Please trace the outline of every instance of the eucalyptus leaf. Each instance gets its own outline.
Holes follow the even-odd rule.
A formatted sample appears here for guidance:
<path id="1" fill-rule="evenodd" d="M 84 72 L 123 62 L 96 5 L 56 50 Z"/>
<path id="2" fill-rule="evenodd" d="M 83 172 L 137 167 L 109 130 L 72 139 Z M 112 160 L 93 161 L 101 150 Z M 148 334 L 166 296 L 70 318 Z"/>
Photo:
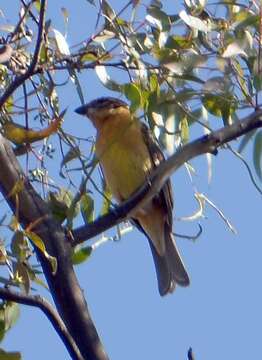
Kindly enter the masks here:
<path id="1" fill-rule="evenodd" d="M 110 90 L 120 92 L 121 90 L 121 85 L 116 82 L 117 81 L 112 80 L 106 70 L 105 66 L 100 65 L 95 67 L 95 70 L 98 77 L 104 86 Z"/>
<path id="2" fill-rule="evenodd" d="M 80 207 L 82 216 L 85 223 L 86 224 L 88 224 L 94 220 L 94 201 L 92 197 L 88 194 L 86 193 L 82 195 L 80 201 Z"/>
<path id="3" fill-rule="evenodd" d="M 254 140 L 253 157 L 253 161 L 256 173 L 260 180 L 262 181 L 262 166 L 261 162 L 262 158 L 262 131 L 260 130 L 256 135 Z"/>
<path id="4" fill-rule="evenodd" d="M 83 247 L 79 246 L 75 248 L 73 253 L 72 256 L 72 261 L 73 265 L 78 265 L 86 261 L 90 256 L 92 252 L 92 248 L 91 246 L 87 246 Z"/>

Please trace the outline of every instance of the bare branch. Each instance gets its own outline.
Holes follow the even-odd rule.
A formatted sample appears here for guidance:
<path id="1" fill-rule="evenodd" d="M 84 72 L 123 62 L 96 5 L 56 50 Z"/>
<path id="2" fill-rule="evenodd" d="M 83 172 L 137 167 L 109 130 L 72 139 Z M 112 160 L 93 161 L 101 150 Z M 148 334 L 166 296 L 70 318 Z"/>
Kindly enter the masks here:
<path id="1" fill-rule="evenodd" d="M 57 312 L 47 300 L 42 297 L 38 295 L 32 296 L 34 295 L 28 295 L 12 291 L 9 289 L 4 288 L 0 288 L 0 297 L 1 299 L 10 301 L 25 305 L 30 306 L 36 307 L 43 311 L 43 312 L 47 317 L 51 323 L 65 345 L 69 353 L 73 359 L 80 360 L 84 360 L 74 340 L 71 336 L 64 323 L 61 318 Z"/>
<path id="2" fill-rule="evenodd" d="M 73 246 L 81 243 L 91 238 L 131 217 L 133 212 L 151 199 L 156 194 L 157 194 L 169 177 L 181 166 L 186 162 L 200 155 L 207 153 L 216 154 L 219 147 L 257 128 L 262 127 L 262 110 L 257 110 L 240 121 L 236 122 L 232 125 L 224 127 L 187 144 L 180 149 L 166 161 L 160 164 L 152 174 L 148 182 L 143 185 L 133 196 L 121 205 L 104 216 L 100 217 L 92 223 L 78 228 L 72 231 L 73 242 Z"/>

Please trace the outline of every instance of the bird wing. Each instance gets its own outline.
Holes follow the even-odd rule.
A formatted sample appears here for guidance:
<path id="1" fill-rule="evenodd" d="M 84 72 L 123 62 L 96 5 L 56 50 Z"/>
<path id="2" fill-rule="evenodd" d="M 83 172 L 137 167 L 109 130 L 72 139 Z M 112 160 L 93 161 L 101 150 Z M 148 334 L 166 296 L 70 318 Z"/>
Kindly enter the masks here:
<path id="1" fill-rule="evenodd" d="M 143 123 L 141 123 L 141 129 L 145 143 L 146 143 L 154 168 L 158 166 L 161 162 L 165 160 L 164 154 L 161 150 L 160 145 L 157 140 L 154 136 L 149 128 Z M 172 212 L 174 204 L 173 197 L 173 193 L 170 179 L 168 179 L 163 187 L 159 193 L 153 199 L 153 201 L 165 209 L 167 216 L 168 225 L 172 228 L 173 219 Z"/>

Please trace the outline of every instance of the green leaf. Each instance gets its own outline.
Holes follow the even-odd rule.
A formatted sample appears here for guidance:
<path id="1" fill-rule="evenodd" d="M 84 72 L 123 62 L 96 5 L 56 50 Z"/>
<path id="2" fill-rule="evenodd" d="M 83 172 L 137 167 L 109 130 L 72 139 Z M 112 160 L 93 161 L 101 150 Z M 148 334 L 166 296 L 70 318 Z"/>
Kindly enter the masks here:
<path id="1" fill-rule="evenodd" d="M 160 30 L 165 32 L 170 30 L 171 22 L 168 15 L 157 7 L 153 6 L 149 6 L 147 9 L 148 16 L 147 14 L 146 19 L 146 20 L 154 26 L 156 26 Z"/>
<path id="2" fill-rule="evenodd" d="M 70 208 L 73 198 L 73 196 L 71 192 L 66 189 L 62 188 L 61 188 L 59 192 L 49 192 L 48 197 L 49 197 L 48 202 L 49 205 L 54 217 L 56 218 L 56 220 L 62 223 L 67 217 L 68 215 L 68 211 Z"/>
<path id="3" fill-rule="evenodd" d="M 2 349 L 0 349 L 0 360 L 22 360 L 22 356 L 20 352 L 7 352 Z"/>
<path id="4" fill-rule="evenodd" d="M 43 287 L 48 291 L 49 291 L 49 287 L 47 285 L 41 278 L 36 275 L 40 273 L 42 273 L 37 270 L 29 266 L 27 266 L 28 275 L 29 275 L 31 281 L 32 281 L 38 285 L 42 286 Z"/>
<path id="5" fill-rule="evenodd" d="M 85 223 L 86 224 L 88 224 L 94 220 L 94 201 L 92 197 L 89 194 L 85 193 L 85 194 L 81 196 L 80 203 L 80 207 L 82 216 Z"/>
<path id="6" fill-rule="evenodd" d="M 68 152 L 67 152 L 63 158 L 62 163 L 61 161 L 60 169 L 68 163 L 73 160 L 80 157 L 81 153 L 80 148 L 76 146 L 77 147 L 71 147 Z"/>
<path id="7" fill-rule="evenodd" d="M 27 253 L 27 243 L 23 232 L 21 231 L 16 231 L 13 236 L 11 242 L 11 250 L 13 255 L 22 262 L 23 261 L 26 259 Z"/>
<path id="8" fill-rule="evenodd" d="M 235 112 L 237 105 L 236 99 L 230 94 L 224 94 L 223 96 L 219 95 L 209 94 L 207 94 L 202 97 L 202 102 L 206 109 L 212 114 L 218 117 L 222 117 L 225 123 L 227 124 L 228 122 L 229 117 Z"/>
<path id="9" fill-rule="evenodd" d="M 102 207 L 100 212 L 100 216 L 102 216 L 108 213 L 110 209 L 111 204 L 112 194 L 109 188 L 107 187 L 105 182 L 104 181 L 103 188 L 103 202 Z"/>
<path id="10" fill-rule="evenodd" d="M 150 76 L 149 81 L 149 87 L 151 92 L 155 91 L 159 92 L 159 81 L 157 75 L 154 73 Z"/>
<path id="11" fill-rule="evenodd" d="M 5 326 L 4 313 L 4 309 L 0 309 L 0 342 L 4 339 L 6 331 Z"/>
<path id="12" fill-rule="evenodd" d="M 166 46 L 167 48 L 180 50 L 183 49 L 187 49 L 191 48 L 193 43 L 192 38 L 189 38 L 177 35 L 172 35 L 167 38 Z"/>
<path id="13" fill-rule="evenodd" d="M 131 112 L 135 112 L 141 105 L 141 92 L 139 88 L 136 84 L 132 83 L 128 83 L 130 84 L 126 84 L 123 86 L 123 90 L 125 95 L 130 101 L 131 102 L 130 107 Z"/>
<path id="14" fill-rule="evenodd" d="M 189 140 L 189 129 L 188 122 L 186 117 L 183 117 L 181 120 L 179 126 L 180 124 L 181 133 L 181 137 L 183 144 L 187 143 Z"/>
<path id="15" fill-rule="evenodd" d="M 45 244 L 44 243 L 40 237 L 35 233 L 31 231 L 24 231 L 25 234 L 32 242 L 42 253 L 50 263 L 50 264 L 52 268 L 52 273 L 55 274 L 57 270 L 57 262 L 56 258 L 48 254 L 48 253 L 46 250 Z"/>
<path id="16" fill-rule="evenodd" d="M 75 247 L 72 257 L 72 261 L 73 265 L 77 265 L 82 263 L 86 261 L 90 256 L 92 252 L 92 247 L 88 246 L 84 247 L 77 247 L 79 246 Z"/>
<path id="17" fill-rule="evenodd" d="M 11 328 L 17 321 L 19 317 L 20 313 L 20 309 L 18 304 L 13 302 L 9 302 L 9 301 L 5 303 L 4 311 L 5 323 L 5 330 L 7 330 Z"/>
<path id="18" fill-rule="evenodd" d="M 103 15 L 107 18 L 111 20 L 115 18 L 115 14 L 116 15 L 114 11 L 107 1 L 105 0 L 103 0 L 101 4 L 101 8 Z"/>
<path id="19" fill-rule="evenodd" d="M 262 89 L 262 77 L 260 73 L 259 75 L 255 75 L 253 79 L 253 84 L 256 90 L 257 91 L 261 91 Z"/>
<path id="20" fill-rule="evenodd" d="M 40 12 L 41 5 L 41 1 L 39 0 L 35 0 L 33 3 L 38 12 Z"/>
<path id="21" fill-rule="evenodd" d="M 262 170 L 261 166 L 262 150 L 262 131 L 259 131 L 256 135 L 254 140 L 253 157 L 253 161 L 256 173 L 260 180 L 262 181 Z"/>
<path id="22" fill-rule="evenodd" d="M 176 58 L 173 59 L 168 56 L 165 59 L 164 56 L 161 60 L 161 63 L 168 69 L 172 72 L 180 76 L 184 74 L 188 75 L 191 72 L 195 70 L 202 65 L 207 61 L 207 57 L 206 56 L 197 54 L 194 50 L 190 49 L 183 53 L 183 55 L 176 59 Z"/>
<path id="23" fill-rule="evenodd" d="M 249 26 L 253 26 L 258 29 L 260 19 L 259 15 L 254 15 L 249 12 L 248 13 L 246 9 L 241 13 L 245 13 L 245 19 L 239 23 L 238 24 L 235 28 L 235 32 L 236 31 L 240 30 L 245 29 Z M 250 16 L 247 16 L 248 15 Z"/>
<path id="24" fill-rule="evenodd" d="M 17 280 L 17 282 L 21 290 L 27 294 L 29 294 L 30 290 L 30 279 L 29 274 L 27 270 L 27 268 L 23 263 L 19 262 L 18 262 L 15 267 L 15 280 Z"/>

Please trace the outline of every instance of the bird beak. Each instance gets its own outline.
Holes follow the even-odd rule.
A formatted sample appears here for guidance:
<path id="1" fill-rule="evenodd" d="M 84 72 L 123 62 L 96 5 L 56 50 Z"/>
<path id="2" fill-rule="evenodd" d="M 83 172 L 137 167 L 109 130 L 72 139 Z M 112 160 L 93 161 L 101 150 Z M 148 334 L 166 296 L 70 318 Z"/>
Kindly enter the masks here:
<path id="1" fill-rule="evenodd" d="M 75 109 L 75 112 L 81 115 L 87 115 L 88 106 L 86 105 L 82 105 L 84 106 L 81 106 Z"/>

